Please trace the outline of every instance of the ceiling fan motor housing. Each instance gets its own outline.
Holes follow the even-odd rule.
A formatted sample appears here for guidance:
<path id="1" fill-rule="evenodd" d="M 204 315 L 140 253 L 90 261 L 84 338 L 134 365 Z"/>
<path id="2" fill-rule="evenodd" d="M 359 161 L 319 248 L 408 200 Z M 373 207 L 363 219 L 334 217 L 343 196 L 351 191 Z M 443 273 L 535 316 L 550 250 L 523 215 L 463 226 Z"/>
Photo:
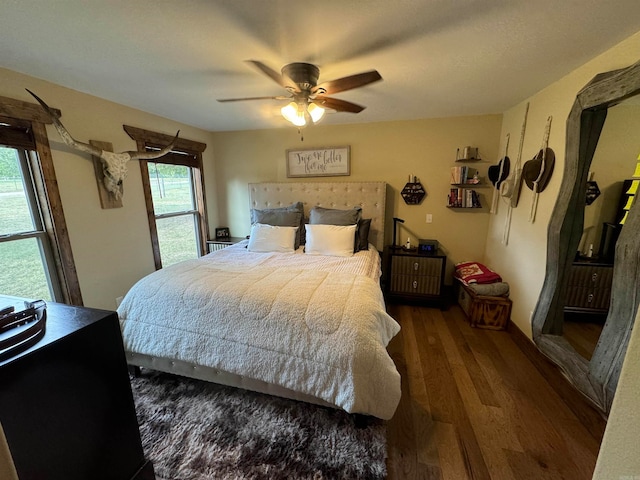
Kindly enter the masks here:
<path id="1" fill-rule="evenodd" d="M 302 89 L 309 89 L 316 86 L 319 76 L 319 68 L 313 64 L 305 63 L 291 63 L 284 66 L 281 71 L 283 76 L 287 76 L 297 84 Z"/>

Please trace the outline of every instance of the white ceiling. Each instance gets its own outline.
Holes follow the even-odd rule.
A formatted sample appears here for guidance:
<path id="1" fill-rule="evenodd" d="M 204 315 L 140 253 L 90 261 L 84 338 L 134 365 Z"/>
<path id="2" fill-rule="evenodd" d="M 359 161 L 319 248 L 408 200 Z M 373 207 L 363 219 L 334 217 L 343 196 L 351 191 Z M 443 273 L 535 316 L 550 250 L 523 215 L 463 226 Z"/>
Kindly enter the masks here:
<path id="1" fill-rule="evenodd" d="M 338 113 L 326 116 L 322 123 L 334 124 L 501 113 L 640 29 L 640 0 L 327 0 L 310 2 L 301 0 L 0 0 L 0 66 L 210 131 L 288 127 L 277 111 L 284 103 L 273 100 L 226 103 L 215 102 L 219 98 L 282 95 L 284 90 L 244 60 L 259 60 L 278 71 L 286 63 L 301 61 L 319 65 L 321 82 L 376 68 L 385 80 L 334 96 L 368 107 L 360 114 Z M 46 98 L 53 106 L 56 98 Z"/>

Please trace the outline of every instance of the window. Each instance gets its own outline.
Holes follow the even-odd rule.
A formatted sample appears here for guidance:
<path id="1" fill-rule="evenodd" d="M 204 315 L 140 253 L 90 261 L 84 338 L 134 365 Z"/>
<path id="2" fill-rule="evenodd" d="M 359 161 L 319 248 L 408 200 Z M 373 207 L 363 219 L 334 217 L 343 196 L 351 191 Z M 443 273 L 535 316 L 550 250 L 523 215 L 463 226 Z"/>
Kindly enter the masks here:
<path id="1" fill-rule="evenodd" d="M 82 306 L 82 299 L 68 236 L 45 126 L 50 121 L 40 106 L 0 96 L 0 111 L 11 112 L 11 117 L 0 116 L 0 293 L 35 299 L 51 300 Z"/>
<path id="2" fill-rule="evenodd" d="M 44 227 L 40 207 L 35 192 L 34 183 L 27 159 L 28 151 L 0 146 L 0 265 L 0 293 L 34 299 L 63 300 L 53 259 L 51 246 Z"/>
<path id="3" fill-rule="evenodd" d="M 167 266 L 186 259 L 197 258 L 200 250 L 198 231 L 199 220 L 193 180 L 192 168 L 185 166 L 147 162 L 148 169 L 160 255 L 163 266 Z"/>
<path id="4" fill-rule="evenodd" d="M 202 174 L 202 153 L 206 147 L 204 144 L 180 138 L 171 153 L 160 158 L 150 161 L 140 161 L 152 245 L 156 269 L 205 254 L 208 234 Z M 124 129 L 137 143 L 138 150 L 159 149 L 170 143 L 173 137 L 124 125 Z"/>

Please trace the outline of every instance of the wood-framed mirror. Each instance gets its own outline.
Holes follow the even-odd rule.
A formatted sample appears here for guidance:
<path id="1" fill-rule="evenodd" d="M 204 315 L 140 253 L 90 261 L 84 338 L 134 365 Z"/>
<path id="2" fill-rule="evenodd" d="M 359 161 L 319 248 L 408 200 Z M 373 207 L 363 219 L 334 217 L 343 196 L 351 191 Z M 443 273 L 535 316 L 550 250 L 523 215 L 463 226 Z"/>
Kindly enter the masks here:
<path id="1" fill-rule="evenodd" d="M 562 335 L 568 272 L 576 256 L 583 233 L 586 191 L 590 167 L 609 108 L 640 93 L 640 61 L 629 67 L 597 75 L 578 94 L 567 121 L 565 161 L 562 184 L 548 227 L 546 276 L 540 296 L 534 312 L 532 325 L 534 341 L 540 350 L 562 369 L 571 382 L 605 413 L 609 413 L 640 299 L 640 207 L 633 203 L 616 243 L 609 310 L 597 344 L 590 361 L 581 356 Z M 629 164 L 629 177 L 634 173 L 635 161 L 634 157 Z"/>

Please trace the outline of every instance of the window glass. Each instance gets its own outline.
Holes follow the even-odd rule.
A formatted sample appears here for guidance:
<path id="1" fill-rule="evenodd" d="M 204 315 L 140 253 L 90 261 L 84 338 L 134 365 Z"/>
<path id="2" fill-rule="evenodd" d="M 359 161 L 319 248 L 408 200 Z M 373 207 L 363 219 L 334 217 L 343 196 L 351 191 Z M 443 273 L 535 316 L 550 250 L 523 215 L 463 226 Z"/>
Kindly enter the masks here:
<path id="1" fill-rule="evenodd" d="M 42 225 L 40 212 L 27 163 L 27 152 L 7 147 L 0 147 L 0 293 L 26 298 L 52 300 L 60 297 L 58 282 L 48 237 Z"/>
<path id="2" fill-rule="evenodd" d="M 191 168 L 187 166 L 149 162 L 148 167 L 150 185 L 161 261 L 163 267 L 188 259 L 197 258 L 199 250 L 197 230 L 197 214 Z"/>
<path id="3" fill-rule="evenodd" d="M 14 234 L 16 233 L 33 231 L 35 227 L 33 220 L 25 187 L 17 150 L 0 146 L 0 235 Z"/>
<path id="4" fill-rule="evenodd" d="M 161 256 L 163 267 L 185 260 L 198 257 L 198 252 L 196 238 L 195 218 L 192 214 L 185 216 L 178 216 L 158 219 L 156 222 Z"/>
<path id="5" fill-rule="evenodd" d="M 53 300 L 45 271 L 38 239 L 34 238 L 28 238 L 9 242 L 0 242 L 0 278 L 0 293 L 7 295 L 36 299 Z"/>
<path id="6" fill-rule="evenodd" d="M 161 164 L 150 162 L 148 164 L 150 182 L 155 216 L 171 213 L 186 211 L 192 211 L 194 208 L 194 199 L 190 168 L 182 165 Z"/>

